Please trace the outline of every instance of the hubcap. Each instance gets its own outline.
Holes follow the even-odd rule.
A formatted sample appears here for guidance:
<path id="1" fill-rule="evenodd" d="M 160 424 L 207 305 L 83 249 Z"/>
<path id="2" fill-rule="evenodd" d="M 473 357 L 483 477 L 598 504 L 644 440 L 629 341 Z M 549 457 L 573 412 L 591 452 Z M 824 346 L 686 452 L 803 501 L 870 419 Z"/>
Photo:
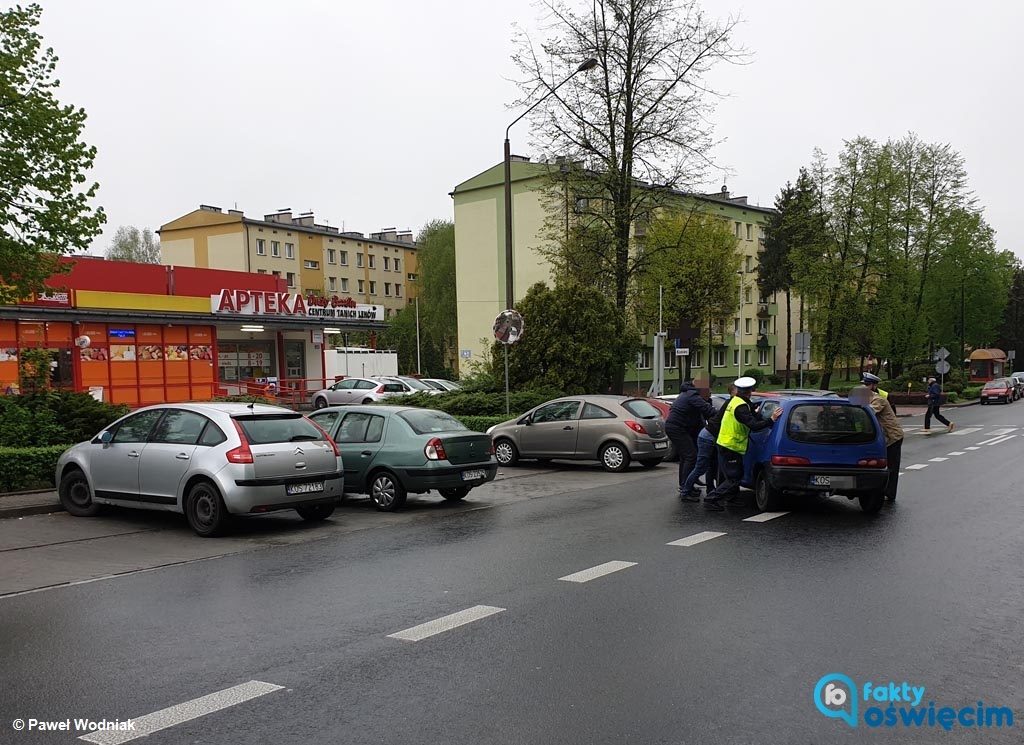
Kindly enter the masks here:
<path id="1" fill-rule="evenodd" d="M 376 504 L 386 507 L 391 505 L 395 500 L 395 487 L 393 482 L 387 477 L 377 477 L 373 484 L 372 497 Z"/>
<path id="2" fill-rule="evenodd" d="M 622 465 L 624 458 L 622 451 L 616 447 L 612 447 L 605 450 L 604 461 L 609 468 L 618 468 Z"/>
<path id="3" fill-rule="evenodd" d="M 214 511 L 213 501 L 210 494 L 204 491 L 195 498 L 193 510 L 197 521 L 204 525 L 208 525 L 212 523 Z"/>
<path id="4" fill-rule="evenodd" d="M 317 399 L 315 403 L 315 408 L 319 409 L 324 408 L 325 408 L 327 404 L 326 403 L 323 399 Z"/>
<path id="5" fill-rule="evenodd" d="M 78 480 L 73 482 L 68 491 L 68 495 L 72 503 L 80 507 L 88 507 L 91 503 L 91 497 L 87 483 L 83 480 Z"/>
<path id="6" fill-rule="evenodd" d="M 496 458 L 501 464 L 506 464 L 512 460 L 512 447 L 508 442 L 503 442 L 498 445 L 496 449 Z"/>

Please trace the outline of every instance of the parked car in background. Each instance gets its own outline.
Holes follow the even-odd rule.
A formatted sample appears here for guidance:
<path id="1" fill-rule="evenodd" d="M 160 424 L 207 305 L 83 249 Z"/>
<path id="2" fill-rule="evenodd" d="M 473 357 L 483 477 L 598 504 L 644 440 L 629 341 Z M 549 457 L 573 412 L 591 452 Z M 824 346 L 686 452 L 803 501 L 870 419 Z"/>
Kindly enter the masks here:
<path id="1" fill-rule="evenodd" d="M 840 398 L 839 394 L 830 390 L 799 388 L 783 389 L 771 392 L 772 393 L 784 396 L 788 396 L 815 397 Z"/>
<path id="2" fill-rule="evenodd" d="M 1024 398 L 1024 372 L 1016 372 L 1009 375 L 1010 379 L 1014 384 L 1016 392 L 1016 399 Z"/>
<path id="3" fill-rule="evenodd" d="M 61 504 L 73 516 L 94 516 L 104 504 L 184 513 L 192 529 L 201 537 L 217 535 L 226 528 L 229 516 L 295 509 L 304 520 L 323 520 L 330 516 L 343 495 L 343 470 L 339 449 L 321 428 L 299 413 L 273 406 L 233 403 L 186 403 L 156 405 L 138 410 L 114 422 L 92 440 L 73 446 L 58 458 L 56 477 Z"/>
<path id="4" fill-rule="evenodd" d="M 869 513 L 878 512 L 884 501 L 884 490 L 888 477 L 884 435 L 872 410 L 837 397 L 816 398 L 797 396 L 778 401 L 783 413 L 772 428 L 751 434 L 744 460 L 743 485 L 754 489 L 756 506 L 764 512 L 779 509 L 783 495 L 802 496 L 831 493 L 859 499 L 862 510 Z"/>
<path id="5" fill-rule="evenodd" d="M 437 394 L 443 392 L 436 388 L 416 378 L 408 376 L 377 376 L 376 379 L 390 383 L 397 383 L 403 385 L 406 393 L 422 393 Z"/>
<path id="6" fill-rule="evenodd" d="M 371 378 L 347 378 L 336 383 L 332 386 L 314 393 L 312 400 L 313 407 L 318 409 L 333 405 L 368 404 L 381 401 L 397 395 L 404 395 L 410 392 L 410 387 L 403 384 L 399 381 L 393 381 Z"/>
<path id="7" fill-rule="evenodd" d="M 455 382 L 446 379 L 424 378 L 420 380 L 426 384 L 439 390 L 449 392 L 462 390 L 462 386 Z"/>
<path id="8" fill-rule="evenodd" d="M 368 494 L 376 508 L 385 511 L 393 511 L 404 506 L 408 493 L 425 493 L 436 489 L 446 500 L 457 501 L 466 497 L 472 489 L 494 479 L 497 469 L 490 437 L 470 430 L 446 413 L 429 409 L 395 406 L 321 408 L 309 417 L 326 430 L 335 441 L 343 457 L 345 470 L 345 487 L 347 491 Z"/>
<path id="9" fill-rule="evenodd" d="M 1015 384 L 1010 378 L 999 378 L 988 382 L 984 385 L 980 393 L 980 403 L 984 405 L 995 402 L 1000 402 L 1006 404 L 1010 403 L 1014 400 L 1015 394 Z"/>
<path id="10" fill-rule="evenodd" d="M 513 467 L 521 458 L 543 460 L 561 459 L 576 460 L 598 460 L 607 471 L 625 471 L 634 459 L 649 468 L 659 465 L 668 451 L 669 443 L 659 410 L 645 399 L 610 395 L 587 395 L 561 398 L 542 404 L 516 419 L 491 427 L 487 432 L 493 439 L 497 463 Z"/>

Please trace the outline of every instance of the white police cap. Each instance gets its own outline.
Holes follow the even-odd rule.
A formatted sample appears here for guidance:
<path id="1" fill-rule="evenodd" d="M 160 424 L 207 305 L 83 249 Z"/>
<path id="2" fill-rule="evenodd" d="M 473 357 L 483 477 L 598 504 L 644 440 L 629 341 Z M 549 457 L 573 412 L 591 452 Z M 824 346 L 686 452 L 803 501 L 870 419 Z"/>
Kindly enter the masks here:
<path id="1" fill-rule="evenodd" d="M 747 389 L 756 387 L 757 383 L 756 379 L 748 376 L 737 378 L 733 384 L 736 388 Z"/>

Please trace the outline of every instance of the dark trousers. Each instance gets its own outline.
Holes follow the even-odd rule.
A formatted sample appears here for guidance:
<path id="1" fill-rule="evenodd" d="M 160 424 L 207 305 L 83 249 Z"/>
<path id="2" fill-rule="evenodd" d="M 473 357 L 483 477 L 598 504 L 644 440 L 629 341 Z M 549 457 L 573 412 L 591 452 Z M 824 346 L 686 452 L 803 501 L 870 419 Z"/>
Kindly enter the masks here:
<path id="1" fill-rule="evenodd" d="M 933 416 L 941 423 L 948 427 L 950 425 L 950 421 L 943 416 L 940 411 L 940 403 L 929 403 L 925 416 L 924 425 L 924 429 L 926 430 L 930 429 L 931 420 Z"/>
<path id="2" fill-rule="evenodd" d="M 707 494 L 705 500 L 716 500 L 739 491 L 743 473 L 743 455 L 723 447 L 717 446 L 720 480 L 715 489 Z"/>
<path id="3" fill-rule="evenodd" d="M 900 468 L 903 439 L 902 438 L 887 446 L 887 462 L 889 475 L 885 490 L 885 497 L 892 500 L 896 498 Z"/>
<path id="4" fill-rule="evenodd" d="M 684 430 L 673 429 L 667 433 L 676 450 L 679 461 L 678 486 L 681 493 L 683 492 L 686 479 L 693 469 L 697 459 L 697 450 L 696 435 Z"/>

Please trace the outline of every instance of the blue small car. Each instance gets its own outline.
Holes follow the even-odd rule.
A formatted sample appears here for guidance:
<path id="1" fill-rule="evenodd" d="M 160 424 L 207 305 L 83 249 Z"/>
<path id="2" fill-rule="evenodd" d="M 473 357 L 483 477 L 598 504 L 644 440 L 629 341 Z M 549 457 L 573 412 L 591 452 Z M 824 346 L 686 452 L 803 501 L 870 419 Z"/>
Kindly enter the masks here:
<path id="1" fill-rule="evenodd" d="M 783 495 L 836 494 L 859 499 L 862 510 L 868 513 L 878 512 L 884 502 L 884 490 L 888 477 L 885 440 L 881 427 L 871 409 L 840 398 L 793 397 L 779 400 L 769 399 L 761 404 L 762 416 L 768 417 L 774 408 L 781 407 L 783 412 L 771 429 L 751 434 L 744 462 L 743 485 L 754 490 L 756 506 L 763 512 L 779 508 Z"/>

